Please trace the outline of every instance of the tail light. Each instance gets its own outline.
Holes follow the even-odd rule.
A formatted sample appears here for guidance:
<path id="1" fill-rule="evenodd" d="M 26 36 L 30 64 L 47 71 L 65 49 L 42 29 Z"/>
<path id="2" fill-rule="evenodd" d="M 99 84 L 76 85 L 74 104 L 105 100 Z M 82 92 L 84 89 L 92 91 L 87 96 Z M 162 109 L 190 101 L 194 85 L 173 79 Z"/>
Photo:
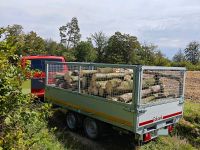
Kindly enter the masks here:
<path id="1" fill-rule="evenodd" d="M 167 128 L 169 133 L 171 133 L 173 130 L 173 126 L 171 125 L 170 124 Z"/>
<path id="2" fill-rule="evenodd" d="M 150 140 L 151 140 L 151 134 L 150 133 L 146 133 L 145 135 L 144 133 L 143 140 L 145 142 L 146 142 Z"/>

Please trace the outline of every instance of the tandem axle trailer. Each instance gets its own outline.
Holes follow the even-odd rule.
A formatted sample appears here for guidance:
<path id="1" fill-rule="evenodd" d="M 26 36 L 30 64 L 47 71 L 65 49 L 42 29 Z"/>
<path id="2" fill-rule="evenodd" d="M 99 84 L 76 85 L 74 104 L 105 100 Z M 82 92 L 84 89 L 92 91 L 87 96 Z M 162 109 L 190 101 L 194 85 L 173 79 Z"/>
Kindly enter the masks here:
<path id="1" fill-rule="evenodd" d="M 183 114 L 185 75 L 186 68 L 177 67 L 159 67 L 135 65 L 104 64 L 90 63 L 80 63 L 68 62 L 64 63 L 58 62 L 46 62 L 46 76 L 45 99 L 69 111 L 68 112 L 66 117 L 67 125 L 72 131 L 83 125 L 86 135 L 90 138 L 94 139 L 98 137 L 103 128 L 101 127 L 106 124 L 133 134 L 136 140 L 146 142 L 160 135 L 168 135 L 172 130 L 174 125 L 179 121 Z"/>

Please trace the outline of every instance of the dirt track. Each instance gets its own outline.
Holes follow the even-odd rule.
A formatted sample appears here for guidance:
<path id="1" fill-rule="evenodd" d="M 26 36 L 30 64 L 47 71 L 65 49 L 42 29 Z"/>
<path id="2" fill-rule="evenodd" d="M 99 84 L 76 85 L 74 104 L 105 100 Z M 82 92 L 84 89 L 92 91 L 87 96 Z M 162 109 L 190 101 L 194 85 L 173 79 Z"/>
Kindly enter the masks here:
<path id="1" fill-rule="evenodd" d="M 186 83 L 185 94 L 185 98 L 188 99 L 196 101 L 199 101 L 200 103 L 200 71 L 187 71 L 186 78 Z"/>
<path id="2" fill-rule="evenodd" d="M 83 133 L 83 129 L 81 129 L 75 132 L 72 132 L 67 129 L 65 122 L 65 115 L 62 111 L 58 110 L 56 110 L 49 122 L 49 127 L 56 127 L 55 136 L 57 137 L 58 141 L 62 143 L 65 147 L 67 149 L 86 150 L 133 150 L 135 147 L 133 141 L 133 139 L 129 137 L 130 136 L 123 134 L 124 135 L 117 134 L 119 133 L 114 130 L 110 129 L 105 132 L 101 138 L 95 141 L 89 139 L 85 137 L 85 134 Z"/>

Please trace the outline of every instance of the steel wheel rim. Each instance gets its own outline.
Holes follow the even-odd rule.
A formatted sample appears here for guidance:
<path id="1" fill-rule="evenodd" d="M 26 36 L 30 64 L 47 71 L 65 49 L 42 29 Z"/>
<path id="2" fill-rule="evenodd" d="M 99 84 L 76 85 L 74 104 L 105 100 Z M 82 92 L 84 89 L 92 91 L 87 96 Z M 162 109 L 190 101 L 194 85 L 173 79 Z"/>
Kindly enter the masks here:
<path id="1" fill-rule="evenodd" d="M 75 128 L 76 120 L 75 116 L 71 114 L 69 115 L 67 115 L 67 124 L 70 129 L 74 129 Z"/>
<path id="2" fill-rule="evenodd" d="M 98 129 L 97 124 L 93 121 L 86 121 L 86 125 L 85 128 L 86 126 L 86 131 L 89 136 L 89 137 L 94 138 L 96 137 L 98 133 Z"/>

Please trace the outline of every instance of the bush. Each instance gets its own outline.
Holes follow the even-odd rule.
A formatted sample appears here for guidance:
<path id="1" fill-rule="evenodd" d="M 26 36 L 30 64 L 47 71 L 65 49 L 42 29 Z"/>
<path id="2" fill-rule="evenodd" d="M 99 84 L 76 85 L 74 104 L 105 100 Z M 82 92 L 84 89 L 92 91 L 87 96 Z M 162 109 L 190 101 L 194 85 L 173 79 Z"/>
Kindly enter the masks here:
<path id="1" fill-rule="evenodd" d="M 32 95 L 25 95 L 22 93 L 21 84 L 25 78 L 21 69 L 19 58 L 15 53 L 16 51 L 16 43 L 13 42 L 16 36 L 8 36 L 0 42 L 0 88 L 0 94 L 1 92 L 0 99 L 0 149 L 61 149 L 61 146 L 57 143 L 55 139 L 52 135 L 52 129 L 49 130 L 47 127 L 47 118 L 51 115 L 50 108 L 49 104 L 42 104 L 35 102 Z M 0 29 L 0 37 L 7 32 L 5 29 Z"/>
<path id="2" fill-rule="evenodd" d="M 173 62 L 172 61 L 171 66 L 178 67 L 185 67 L 188 69 L 186 70 L 195 71 L 200 71 L 200 63 L 199 63 L 195 65 L 194 65 L 191 63 L 187 61 L 184 61 L 180 62 Z"/>

